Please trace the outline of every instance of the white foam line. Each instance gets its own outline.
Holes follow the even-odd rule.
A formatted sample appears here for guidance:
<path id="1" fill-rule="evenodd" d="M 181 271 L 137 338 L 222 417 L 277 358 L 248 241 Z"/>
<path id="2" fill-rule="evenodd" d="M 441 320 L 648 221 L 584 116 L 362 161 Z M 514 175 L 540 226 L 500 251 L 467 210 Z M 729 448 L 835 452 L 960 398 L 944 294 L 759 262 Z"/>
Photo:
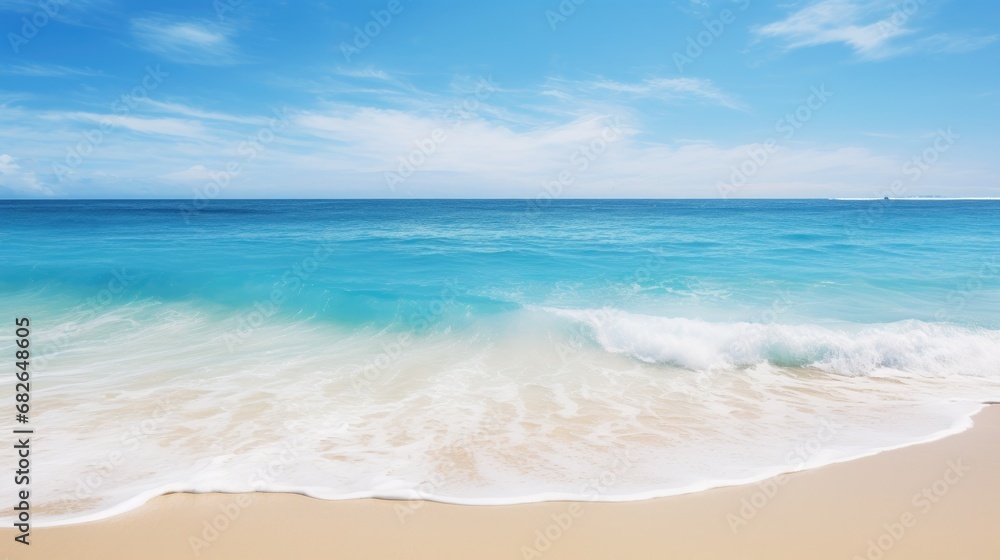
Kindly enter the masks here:
<path id="1" fill-rule="evenodd" d="M 885 452 L 933 442 L 965 431 L 974 426 L 973 417 L 987 407 L 987 403 L 979 403 L 977 408 L 957 419 L 952 427 L 935 432 L 926 437 L 896 445 L 874 449 L 857 454 L 813 464 L 805 464 L 796 468 L 778 467 L 753 476 L 741 479 L 712 480 L 676 488 L 656 490 L 624 495 L 584 495 L 573 493 L 545 493 L 499 498 L 474 499 L 424 494 L 410 490 L 395 492 L 361 492 L 333 495 L 326 494 L 321 490 L 312 490 L 293 487 L 274 486 L 253 492 L 295 494 L 328 501 L 336 501 L 357 499 L 420 500 L 456 505 L 481 506 L 516 505 L 522 504 L 559 501 L 592 502 L 622 502 L 637 501 L 695 493 L 713 489 L 753 484 L 779 475 L 796 473 L 873 456 Z M 36 522 L 35 527 L 48 527 L 70 525 L 96 521 L 122 514 L 138 508 L 156 497 L 172 493 L 189 493 L 194 494 L 217 493 L 238 494 L 233 492 L 223 492 L 211 490 L 195 490 L 178 483 L 149 490 L 114 507 L 97 512 L 54 522 Z"/>

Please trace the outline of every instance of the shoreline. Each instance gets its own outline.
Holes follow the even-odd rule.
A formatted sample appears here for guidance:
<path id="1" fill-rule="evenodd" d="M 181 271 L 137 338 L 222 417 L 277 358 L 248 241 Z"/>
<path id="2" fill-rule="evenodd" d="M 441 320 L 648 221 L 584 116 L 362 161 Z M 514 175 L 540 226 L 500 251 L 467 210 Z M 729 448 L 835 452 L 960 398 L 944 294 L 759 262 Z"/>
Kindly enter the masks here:
<path id="1" fill-rule="evenodd" d="M 14 529 L 0 528 L 0 551 L 32 558 L 63 558 L 70 550 L 76 558 L 252 558 L 292 554 L 301 558 L 326 558 L 333 549 L 353 558 L 605 558 L 609 557 L 660 558 L 673 554 L 687 558 L 937 558 L 942 557 L 991 558 L 1000 541 L 991 521 L 1000 518 L 1000 455 L 1000 407 L 984 403 L 969 429 L 930 441 L 793 473 L 779 475 L 751 484 L 713 488 L 699 492 L 627 502 L 554 501 L 502 506 L 463 506 L 438 502 L 367 499 L 329 501 L 284 493 L 208 494 L 177 493 L 160 496 L 131 511 L 97 521 L 33 528 L 30 556 L 12 545 Z"/>
<path id="2" fill-rule="evenodd" d="M 606 503 L 625 503 L 676 497 L 719 489 L 753 485 L 769 479 L 823 468 L 828 466 L 857 460 L 909 447 L 930 443 L 965 432 L 974 426 L 974 417 L 990 406 L 1000 403 L 992 401 L 978 402 L 978 409 L 965 416 L 951 427 L 934 432 L 923 438 L 900 444 L 870 450 L 814 465 L 803 463 L 792 469 L 776 468 L 771 472 L 751 476 L 744 479 L 717 480 L 671 489 L 624 496 L 618 495 L 594 494 L 585 499 L 576 498 L 580 494 L 562 495 L 554 493 L 541 496 L 520 496 L 489 501 L 466 500 L 425 495 L 419 497 L 360 494 L 346 497 L 330 498 L 314 495 L 304 491 L 260 490 L 251 493 L 258 494 L 294 495 L 324 501 L 374 500 L 397 501 L 423 501 L 449 505 L 472 507 L 514 506 L 555 502 Z M 230 495 L 244 492 L 174 490 L 161 488 L 149 490 L 112 508 L 57 522 L 35 522 L 32 527 L 43 528 L 68 526 L 97 522 L 127 514 L 158 498 L 174 494 L 208 495 L 217 494 Z"/>

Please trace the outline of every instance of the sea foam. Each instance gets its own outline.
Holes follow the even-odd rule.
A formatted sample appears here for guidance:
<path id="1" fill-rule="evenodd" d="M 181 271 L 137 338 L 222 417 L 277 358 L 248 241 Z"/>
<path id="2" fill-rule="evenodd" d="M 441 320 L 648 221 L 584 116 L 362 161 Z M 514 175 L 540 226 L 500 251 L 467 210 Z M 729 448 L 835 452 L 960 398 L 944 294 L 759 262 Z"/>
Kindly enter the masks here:
<path id="1" fill-rule="evenodd" d="M 674 365 L 694 370 L 745 368 L 763 363 L 791 367 L 809 367 L 844 375 L 873 375 L 894 372 L 898 374 L 936 376 L 961 375 L 1000 379 L 1000 331 L 910 320 L 886 324 L 833 324 L 829 325 L 758 323 L 741 322 L 723 323 L 692 319 L 650 316 L 630 313 L 610 308 L 585 310 L 549 309 L 553 314 L 581 322 L 591 328 L 593 338 L 606 350 L 631 356 L 640 360 Z"/>
<path id="2" fill-rule="evenodd" d="M 257 328 L 235 352 L 227 352 L 223 336 L 237 326 L 236 320 L 185 304 L 129 304 L 87 322 L 74 313 L 46 318 L 73 330 L 71 341 L 48 356 L 37 412 L 38 431 L 46 439 L 37 456 L 37 511 L 41 525 L 91 520 L 127 510 L 165 492 L 291 491 L 325 499 L 361 498 L 426 499 L 465 504 L 503 504 L 550 500 L 621 501 L 663 496 L 758 480 L 778 473 L 810 468 L 940 437 L 965 429 L 984 400 L 1000 397 L 996 374 L 997 332 L 910 321 L 879 325 L 801 325 L 722 323 L 636 314 L 614 309 L 524 308 L 455 328 L 432 329 L 403 338 L 395 329 L 346 329 L 320 323 L 274 320 Z M 588 482 L 603 476 L 612 482 L 595 490 Z M 187 348 L 186 358 L 175 354 L 177 345 Z"/>

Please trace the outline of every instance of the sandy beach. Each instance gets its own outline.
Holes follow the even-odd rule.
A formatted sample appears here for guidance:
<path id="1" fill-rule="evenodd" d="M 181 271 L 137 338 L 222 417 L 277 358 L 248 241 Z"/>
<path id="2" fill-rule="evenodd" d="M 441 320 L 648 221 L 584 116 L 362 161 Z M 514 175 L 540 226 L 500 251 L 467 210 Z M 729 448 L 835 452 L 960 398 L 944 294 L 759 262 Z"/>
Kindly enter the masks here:
<path id="1" fill-rule="evenodd" d="M 8 375 L 0 395 L 7 435 L 0 443 L 0 560 L 673 560 L 1000 560 L 1000 157 L 1000 73 L 986 71 L 1000 59 L 1000 2 L 687 0 L 656 2 L 467 2 L 384 0 L 328 2 L 0 0 L 9 51 L 0 62 L 0 308 L 8 310 L 0 335 Z"/>
<path id="2" fill-rule="evenodd" d="M 974 428 L 944 439 L 753 484 L 660 499 L 623 503 L 556 502 L 511 506 L 459 506 L 427 502 L 399 502 L 379 500 L 325 501 L 285 494 L 173 494 L 157 498 L 135 511 L 97 522 L 32 530 L 30 548 L 13 544 L 14 531 L 3 528 L 0 550 L 7 558 L 58 559 L 170 559 L 325 558 L 504 559 L 527 558 L 578 559 L 594 558 L 787 559 L 996 559 L 1000 548 L 1000 476 L 1000 406 L 990 406 L 976 416 Z"/>

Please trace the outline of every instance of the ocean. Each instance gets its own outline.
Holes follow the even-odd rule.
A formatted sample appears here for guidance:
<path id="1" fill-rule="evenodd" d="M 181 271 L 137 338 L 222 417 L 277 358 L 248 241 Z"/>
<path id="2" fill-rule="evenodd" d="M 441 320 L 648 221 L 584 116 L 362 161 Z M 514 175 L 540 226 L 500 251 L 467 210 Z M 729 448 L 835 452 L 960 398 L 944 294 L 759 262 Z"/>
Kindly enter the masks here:
<path id="1" fill-rule="evenodd" d="M 0 345 L 14 368 L 15 317 L 31 318 L 32 511 L 36 526 L 100 518 L 136 507 L 156 495 L 177 491 L 286 491 L 327 499 L 370 497 L 434 500 L 466 504 L 500 504 L 562 499 L 622 502 L 754 481 L 943 437 L 967 428 L 985 401 L 1000 400 L 1000 201 L 814 200 L 661 200 L 11 201 L 0 201 L 0 299 L 8 327 L 0 330 Z M 2 392 L 14 427 L 13 375 Z M 14 480 L 0 477 L 0 496 L 14 496 Z M 0 463 L 16 464 L 14 449 L 3 446 Z"/>

